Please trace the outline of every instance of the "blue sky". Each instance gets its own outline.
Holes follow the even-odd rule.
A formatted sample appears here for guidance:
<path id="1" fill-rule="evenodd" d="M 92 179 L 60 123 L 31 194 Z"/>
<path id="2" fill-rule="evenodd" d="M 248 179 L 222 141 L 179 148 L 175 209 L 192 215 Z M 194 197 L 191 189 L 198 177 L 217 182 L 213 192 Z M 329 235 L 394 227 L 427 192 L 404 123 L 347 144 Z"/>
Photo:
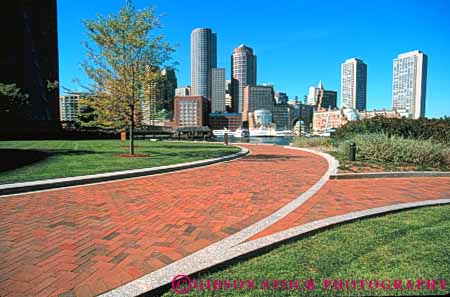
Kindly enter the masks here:
<path id="1" fill-rule="evenodd" d="M 205 0 L 134 0 L 136 8 L 156 6 L 157 12 L 166 14 L 162 20 L 164 27 L 163 31 L 168 41 L 179 45 L 174 59 L 179 62 L 177 76 L 179 85 L 190 85 L 190 31 L 197 27 L 210 27 L 218 34 L 218 66 L 227 68 L 227 80 L 230 76 L 230 58 L 233 48 L 243 43 L 253 48 L 258 58 L 258 83 L 273 83 L 277 91 L 286 91 L 290 97 L 307 95 L 309 85 L 316 85 L 321 79 L 326 89 L 337 90 L 340 94 L 340 65 L 346 58 L 357 57 L 363 59 L 368 65 L 368 109 L 391 108 L 392 68 L 392 59 L 402 52 L 419 49 L 429 56 L 426 114 L 429 118 L 450 115 L 450 0 L 379 0 L 365 1 L 342 0 L 338 1 L 288 0 L 209 1 Z M 80 42 L 85 39 L 82 19 L 94 19 L 97 13 L 104 14 L 116 12 L 125 4 L 125 0 L 58 0 L 60 78 L 61 86 L 72 89 L 78 89 L 72 79 L 87 80 L 80 65 L 86 54 Z"/>

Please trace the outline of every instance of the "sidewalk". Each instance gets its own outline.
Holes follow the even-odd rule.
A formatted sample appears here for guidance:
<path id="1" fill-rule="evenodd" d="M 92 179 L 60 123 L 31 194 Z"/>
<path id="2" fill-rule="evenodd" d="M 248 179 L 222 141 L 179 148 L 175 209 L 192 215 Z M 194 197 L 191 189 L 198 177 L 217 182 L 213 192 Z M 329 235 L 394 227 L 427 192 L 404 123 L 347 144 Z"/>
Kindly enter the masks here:
<path id="1" fill-rule="evenodd" d="M 235 233 L 269 215 L 307 190 L 319 180 L 328 168 L 327 160 L 311 153 L 274 146 L 247 145 L 252 153 L 244 158 L 230 162 L 180 172 L 93 185 L 89 185 L 7 197 L 2 198 L 0 206 L 0 296 L 93 296 L 117 287 L 158 269 Z"/>

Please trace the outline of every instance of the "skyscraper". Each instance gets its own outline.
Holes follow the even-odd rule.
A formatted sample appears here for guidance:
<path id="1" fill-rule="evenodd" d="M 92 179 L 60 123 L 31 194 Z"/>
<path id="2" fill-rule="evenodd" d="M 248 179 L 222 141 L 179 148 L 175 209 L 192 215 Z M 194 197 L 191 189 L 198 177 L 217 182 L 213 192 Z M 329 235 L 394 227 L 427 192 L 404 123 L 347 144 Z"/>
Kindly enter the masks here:
<path id="1" fill-rule="evenodd" d="M 226 87 L 225 76 L 225 68 L 212 68 L 211 71 L 211 112 L 215 113 L 220 112 L 218 113 L 225 112 L 225 91 Z"/>
<path id="2" fill-rule="evenodd" d="M 248 85 L 256 85 L 257 79 L 257 59 L 253 52 L 252 48 L 246 46 L 242 44 L 239 47 L 235 48 L 231 57 L 231 73 L 232 79 L 231 83 L 232 95 L 232 107 L 234 112 L 243 113 L 243 108 L 244 88 Z"/>
<path id="3" fill-rule="evenodd" d="M 163 108 L 168 111 L 173 111 L 173 103 L 175 95 L 175 91 L 177 87 L 177 80 L 175 70 L 172 68 L 164 68 L 161 72 L 162 79 L 161 84 L 161 92 L 162 108 Z"/>
<path id="4" fill-rule="evenodd" d="M 340 107 L 351 108 L 358 110 L 365 110 L 367 102 L 367 65 L 362 60 L 355 58 L 348 59 L 342 64 L 341 71 L 341 99 L 342 103 Z"/>
<path id="5" fill-rule="evenodd" d="M 243 101 L 242 118 L 243 122 L 248 122 L 249 127 L 252 128 L 254 127 L 254 112 L 257 110 L 266 110 L 272 114 L 274 110 L 275 102 L 274 95 L 274 91 L 272 86 L 267 86 L 247 85 L 244 89 L 244 94 Z"/>
<path id="6" fill-rule="evenodd" d="M 15 0 L 2 7 L 0 14 L 0 24 L 3 42 L 0 48 L 0 82 L 4 84 L 15 84 L 23 94 L 29 95 L 29 100 L 23 110 L 16 112 L 6 112 L 0 109 L 0 130 L 6 134 L 18 135 L 53 132 L 57 130 L 59 126 L 59 88 L 52 83 L 59 81 L 57 29 L 57 0 L 32 1 L 24 0 Z M 0 102 L 6 102 L 6 99 L 0 96 Z"/>
<path id="7" fill-rule="evenodd" d="M 227 111 L 231 111 L 232 109 L 232 103 L 231 86 L 231 80 L 226 80 L 226 86 L 225 103 Z"/>
<path id="8" fill-rule="evenodd" d="M 191 33 L 191 96 L 203 96 L 209 98 L 211 97 L 211 83 L 210 79 L 211 75 L 211 68 L 216 68 L 217 60 L 216 33 L 213 33 L 211 29 L 207 28 L 196 28 Z"/>
<path id="9" fill-rule="evenodd" d="M 420 51 L 417 50 L 401 54 L 397 58 L 393 60 L 393 88 L 392 92 L 393 110 L 405 109 L 416 119 L 425 116 L 426 86 L 427 80 L 427 69 L 428 59 L 427 55 Z"/>

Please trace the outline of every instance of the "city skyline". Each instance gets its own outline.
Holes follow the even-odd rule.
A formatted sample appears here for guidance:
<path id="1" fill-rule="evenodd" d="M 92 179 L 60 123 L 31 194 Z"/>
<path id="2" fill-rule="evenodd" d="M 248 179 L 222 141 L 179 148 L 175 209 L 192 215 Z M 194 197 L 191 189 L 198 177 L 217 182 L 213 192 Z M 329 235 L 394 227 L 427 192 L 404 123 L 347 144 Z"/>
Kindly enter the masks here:
<path id="1" fill-rule="evenodd" d="M 230 78 L 229 58 L 233 48 L 242 43 L 250 45 L 260 58 L 258 62 L 258 71 L 259 81 L 274 82 L 276 92 L 286 92 L 291 99 L 297 96 L 303 99 L 309 85 L 315 85 L 320 80 L 324 81 L 330 90 L 337 90 L 340 102 L 340 63 L 351 56 L 358 56 L 368 64 L 367 109 L 392 108 L 392 60 L 402 53 L 418 49 L 427 53 L 431 60 L 428 70 L 426 117 L 439 117 L 450 113 L 450 102 L 443 100 L 443 95 L 450 93 L 450 85 L 443 83 L 450 78 L 450 58 L 441 53 L 450 48 L 449 42 L 433 36 L 444 36 L 450 32 L 446 10 L 447 4 L 440 1 L 431 7 L 424 1 L 417 1 L 397 15 L 395 11 L 402 5 L 382 1 L 376 5 L 345 0 L 341 7 L 331 2 L 323 8 L 323 14 L 329 17 L 327 23 L 308 22 L 309 16 L 305 15 L 302 23 L 295 22 L 292 12 L 301 9 L 306 10 L 312 6 L 305 3 L 289 3 L 285 1 L 281 4 L 288 17 L 277 18 L 277 22 L 262 22 L 263 16 L 275 14 L 282 8 L 267 9 L 261 4 L 245 19 L 240 20 L 235 24 L 221 20 L 214 8 L 221 6 L 216 3 L 207 3 L 200 9 L 200 4 L 195 1 L 187 3 L 168 4 L 160 1 L 154 1 L 158 12 L 168 14 L 162 19 L 164 26 L 164 32 L 170 42 L 180 43 L 174 59 L 181 63 L 177 68 L 177 77 L 180 85 L 190 85 L 190 58 L 189 34 L 195 27 L 205 27 L 213 29 L 218 35 L 218 45 L 217 66 L 226 68 L 226 79 Z M 80 8 L 92 5 L 81 0 L 81 4 L 60 2 L 59 11 L 60 18 L 66 19 L 59 31 L 60 39 L 61 85 L 69 88 L 75 85 L 70 82 L 74 78 L 80 78 L 83 82 L 83 75 L 77 66 L 83 58 L 82 51 L 77 50 L 77 44 L 72 40 L 69 45 L 66 37 L 69 31 L 79 35 L 83 30 L 80 19 L 93 18 L 94 14 Z M 359 26 L 355 25 L 362 17 L 352 20 L 337 18 L 341 14 L 345 14 L 344 8 L 348 4 L 354 4 L 356 9 L 365 9 L 369 13 L 363 18 L 367 20 Z M 99 13 L 111 13 L 123 5 L 122 1 L 113 1 L 107 5 L 98 5 Z M 408 26 L 417 25 L 421 34 L 411 33 L 406 31 L 399 35 L 396 30 L 403 30 L 406 21 Z M 347 39 L 345 44 L 341 39 L 344 34 L 344 27 L 353 38 Z M 143 1 L 134 1 L 136 7 L 141 8 L 149 5 Z M 192 11 L 194 18 L 180 18 L 187 11 Z M 423 14 L 423 19 L 407 17 L 408 13 L 416 16 L 419 12 Z M 237 25 L 248 27 L 243 31 L 235 34 Z M 387 18 L 380 20 L 376 16 L 381 13 Z M 78 10 L 74 18 L 72 12 Z M 324 44 L 334 44 L 327 48 Z M 187 5 L 193 8 L 186 11 Z"/>

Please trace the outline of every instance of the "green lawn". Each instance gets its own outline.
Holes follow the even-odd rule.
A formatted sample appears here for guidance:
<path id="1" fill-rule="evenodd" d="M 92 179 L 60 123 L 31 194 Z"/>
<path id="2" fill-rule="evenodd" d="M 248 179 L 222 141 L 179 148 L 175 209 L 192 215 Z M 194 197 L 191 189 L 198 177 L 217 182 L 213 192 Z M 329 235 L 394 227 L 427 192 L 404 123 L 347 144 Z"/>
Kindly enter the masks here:
<path id="1" fill-rule="evenodd" d="M 300 283 L 301 291 L 266 291 L 261 289 L 253 291 L 205 291 L 201 294 L 193 288 L 188 296 L 326 296 L 391 295 L 425 295 L 450 293 L 450 206 L 437 206 L 406 211 L 375 218 L 371 218 L 340 226 L 306 237 L 293 243 L 284 245 L 265 254 L 231 266 L 218 272 L 200 276 L 201 279 L 236 280 L 254 279 L 257 288 L 263 280 L 283 279 L 290 280 L 314 280 L 315 290 L 306 291 L 304 283 Z M 389 290 L 385 291 L 380 289 L 372 290 L 335 291 L 332 289 L 324 290 L 324 279 L 375 280 L 405 280 L 404 287 L 407 280 L 427 279 L 446 280 L 446 289 L 437 291 L 416 290 L 410 291 Z M 170 291 L 164 296 L 178 296 L 174 292 Z"/>
<path id="2" fill-rule="evenodd" d="M 0 164 L 0 184 L 29 181 L 53 178 L 75 176 L 131 169 L 145 168 L 186 162 L 217 157 L 237 152 L 241 149 L 234 147 L 227 147 L 221 144 L 205 143 L 136 141 L 136 153 L 150 154 L 150 157 L 138 158 L 126 158 L 116 155 L 128 153 L 128 142 L 122 142 L 118 140 L 83 140 L 79 141 L 65 140 L 53 141 L 0 141 L 0 156 L 2 160 Z"/>

